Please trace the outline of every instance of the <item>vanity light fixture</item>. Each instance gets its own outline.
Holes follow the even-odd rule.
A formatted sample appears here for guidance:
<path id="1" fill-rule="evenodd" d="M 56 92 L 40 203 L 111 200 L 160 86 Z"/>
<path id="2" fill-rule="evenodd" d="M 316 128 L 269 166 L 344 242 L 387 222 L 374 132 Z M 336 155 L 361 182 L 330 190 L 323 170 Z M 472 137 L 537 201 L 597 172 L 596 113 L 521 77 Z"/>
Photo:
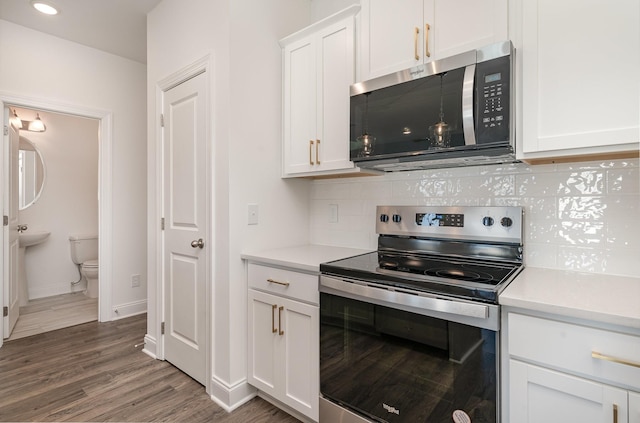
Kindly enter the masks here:
<path id="1" fill-rule="evenodd" d="M 51 4 L 51 3 L 38 0 L 33 0 L 31 3 L 34 8 L 40 12 L 47 15 L 57 15 L 59 12 L 57 8 Z"/>
<path id="2" fill-rule="evenodd" d="M 39 116 L 38 112 L 37 115 L 36 119 L 28 123 L 27 129 L 28 131 L 37 132 L 42 132 L 46 131 L 46 127 L 44 123 L 42 121 Z"/>
<path id="3" fill-rule="evenodd" d="M 15 109 L 13 109 L 13 113 L 11 117 L 11 120 L 18 129 L 23 129 L 23 127 L 22 120 L 19 118 Z"/>

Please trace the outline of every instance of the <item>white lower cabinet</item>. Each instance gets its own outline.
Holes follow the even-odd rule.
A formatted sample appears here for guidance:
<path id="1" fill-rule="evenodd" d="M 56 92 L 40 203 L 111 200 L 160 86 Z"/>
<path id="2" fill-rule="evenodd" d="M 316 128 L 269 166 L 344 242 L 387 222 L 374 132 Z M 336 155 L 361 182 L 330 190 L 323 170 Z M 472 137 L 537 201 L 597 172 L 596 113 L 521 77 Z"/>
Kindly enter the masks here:
<path id="1" fill-rule="evenodd" d="M 248 292 L 249 353 L 248 382 L 274 399 L 315 421 L 318 421 L 319 391 L 319 306 L 250 288 Z M 306 279 L 314 276 L 303 274 L 299 274 L 303 281 L 296 280 L 297 273 L 279 269 L 271 269 L 279 277 L 269 277 L 270 267 L 249 264 L 250 268 L 249 275 L 250 287 L 260 284 L 265 280 L 272 280 L 274 290 L 285 291 L 296 284 L 309 284 Z M 317 276 L 315 276 L 316 283 L 310 287 L 317 292 Z"/>
<path id="2" fill-rule="evenodd" d="M 508 382 L 508 404 L 503 421 L 515 423 L 564 423 L 569 422 L 592 423 L 640 423 L 640 337 L 631 330 L 627 333 L 588 326 L 590 322 L 579 324 L 550 318 L 508 312 L 507 319 Z"/>
<path id="3" fill-rule="evenodd" d="M 628 391 L 565 374 L 515 360 L 510 360 L 510 373 L 511 377 L 510 386 L 510 422 L 527 423 L 565 423 L 569 422 L 592 423 L 620 423 L 628 421 Z M 617 413 L 617 421 L 613 416 Z"/>

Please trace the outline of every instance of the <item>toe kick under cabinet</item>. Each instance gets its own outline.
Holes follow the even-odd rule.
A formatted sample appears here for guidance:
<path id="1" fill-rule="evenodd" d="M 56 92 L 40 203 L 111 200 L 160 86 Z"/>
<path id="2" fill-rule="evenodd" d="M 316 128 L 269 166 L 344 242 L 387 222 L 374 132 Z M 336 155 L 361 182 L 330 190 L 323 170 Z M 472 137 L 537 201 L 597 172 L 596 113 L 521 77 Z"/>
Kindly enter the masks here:
<path id="1" fill-rule="evenodd" d="M 509 311 L 507 315 L 508 335 L 508 413 L 504 421 L 515 423 L 563 423 L 570 422 L 593 423 L 640 423 L 640 334 L 635 330 L 626 331 L 622 328 L 605 329 L 586 322 L 570 322 L 546 316 L 535 316 Z"/>
<path id="2" fill-rule="evenodd" d="M 319 391 L 319 312 L 318 275 L 258 264 L 249 262 L 248 267 L 248 318 L 249 330 L 248 379 L 249 383 L 267 395 L 314 421 L 318 421 Z"/>

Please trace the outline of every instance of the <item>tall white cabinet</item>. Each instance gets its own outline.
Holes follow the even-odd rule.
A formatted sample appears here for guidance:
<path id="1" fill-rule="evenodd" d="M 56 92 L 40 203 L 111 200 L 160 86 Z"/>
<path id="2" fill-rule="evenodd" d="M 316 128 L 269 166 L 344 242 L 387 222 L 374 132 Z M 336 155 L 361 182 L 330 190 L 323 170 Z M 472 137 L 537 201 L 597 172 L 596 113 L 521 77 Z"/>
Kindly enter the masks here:
<path id="1" fill-rule="evenodd" d="M 362 0 L 362 17 L 360 65 L 359 80 L 366 80 L 438 59 L 460 53 L 495 42 L 508 40 L 508 0 Z"/>
<path id="2" fill-rule="evenodd" d="M 640 2 L 633 0 L 611 2 L 604 0 L 564 0 L 560 2 L 549 0 L 513 0 L 510 6 L 514 13 L 513 38 L 516 49 L 517 64 L 521 78 L 518 93 L 518 124 L 519 158 L 533 162 L 537 159 L 606 155 L 637 151 L 640 140 Z"/>
<path id="3" fill-rule="evenodd" d="M 349 159 L 350 85 L 355 82 L 355 47 L 356 39 L 355 16 L 361 6 L 353 6 L 283 39 L 280 43 L 283 49 L 283 177 L 324 175 L 332 173 L 347 173 L 360 171 Z"/>

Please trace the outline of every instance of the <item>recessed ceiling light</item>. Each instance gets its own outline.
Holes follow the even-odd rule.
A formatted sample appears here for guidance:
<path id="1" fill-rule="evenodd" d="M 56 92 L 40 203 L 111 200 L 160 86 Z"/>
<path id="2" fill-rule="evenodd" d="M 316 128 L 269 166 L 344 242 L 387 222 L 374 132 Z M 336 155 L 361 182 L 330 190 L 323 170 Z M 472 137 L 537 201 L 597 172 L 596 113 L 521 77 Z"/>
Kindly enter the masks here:
<path id="1" fill-rule="evenodd" d="M 35 9 L 44 14 L 50 15 L 54 15 L 58 14 L 58 10 L 52 5 L 48 3 L 41 1 L 32 1 L 32 5 Z"/>

